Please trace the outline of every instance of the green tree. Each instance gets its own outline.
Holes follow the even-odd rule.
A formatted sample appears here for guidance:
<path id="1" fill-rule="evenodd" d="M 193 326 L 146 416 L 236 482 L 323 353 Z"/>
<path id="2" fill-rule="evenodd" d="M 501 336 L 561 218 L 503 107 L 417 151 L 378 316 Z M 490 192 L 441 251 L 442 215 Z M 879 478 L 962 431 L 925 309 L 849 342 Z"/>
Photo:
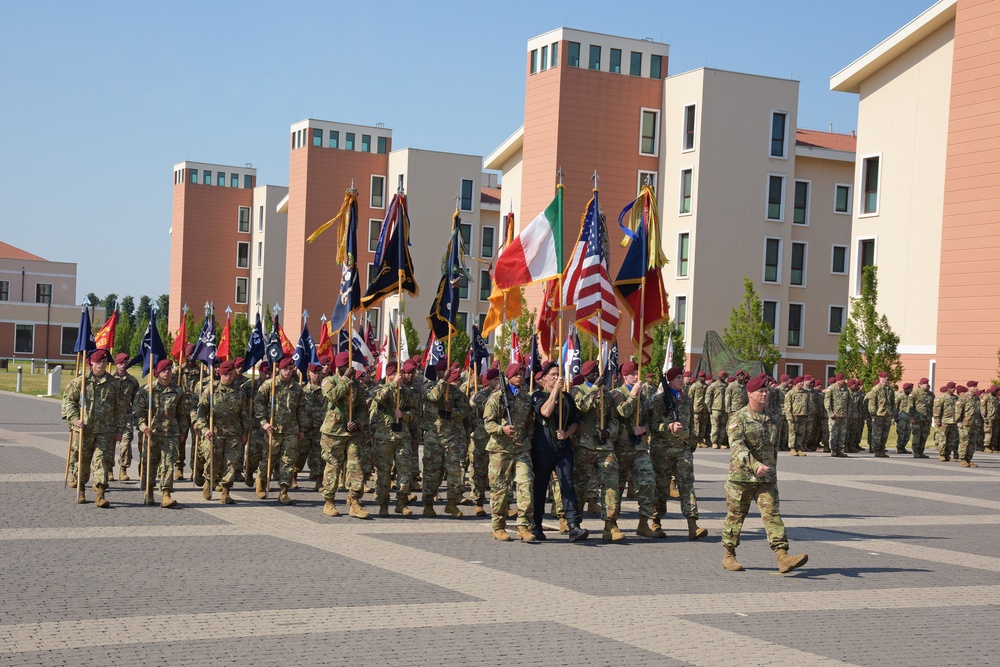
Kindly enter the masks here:
<path id="1" fill-rule="evenodd" d="M 452 336 L 451 341 L 449 361 L 463 363 L 467 354 L 471 342 L 469 336 L 465 331 L 460 329 Z"/>
<path id="2" fill-rule="evenodd" d="M 115 339 L 113 347 L 116 354 L 121 352 L 131 353 L 131 343 L 135 329 L 129 317 L 123 315 L 120 322 L 116 326 Z"/>
<path id="3" fill-rule="evenodd" d="M 230 360 L 245 355 L 252 327 L 246 314 L 242 313 L 235 313 L 232 317 L 230 331 Z"/>
<path id="4" fill-rule="evenodd" d="M 158 311 L 158 318 L 162 318 L 165 322 L 167 320 L 169 311 L 169 294 L 162 294 L 156 299 L 156 303 Z"/>
<path id="5" fill-rule="evenodd" d="M 675 324 L 670 333 L 673 343 L 673 366 L 679 368 L 684 368 L 686 364 L 686 344 L 683 329 Z"/>
<path id="6" fill-rule="evenodd" d="M 264 309 L 263 320 L 263 333 L 265 337 L 267 336 L 270 331 L 272 327 L 273 321 L 273 312 L 270 304 L 267 304 Z"/>
<path id="7" fill-rule="evenodd" d="M 101 301 L 99 297 L 93 292 L 89 292 L 85 297 L 87 305 L 91 307 L 95 307 L 100 305 Z"/>
<path id="8" fill-rule="evenodd" d="M 135 303 L 134 299 L 130 294 L 121 298 L 119 305 L 123 318 L 128 320 L 130 324 L 134 324 L 135 308 Z"/>
<path id="9" fill-rule="evenodd" d="M 724 344 L 732 350 L 737 357 L 746 361 L 761 361 L 766 369 L 772 369 L 782 356 L 774 342 L 774 332 L 770 325 L 763 320 L 763 308 L 761 299 L 754 289 L 753 282 L 745 276 L 743 301 L 731 311 L 729 327 L 724 328 L 722 337 Z"/>
<path id="10" fill-rule="evenodd" d="M 403 334 L 405 335 L 407 347 L 411 356 L 419 356 L 422 352 L 420 337 L 415 328 L 410 318 L 404 314 L 403 319 Z"/>
<path id="11" fill-rule="evenodd" d="M 142 317 L 139 321 L 138 326 L 134 328 L 130 343 L 129 344 L 129 354 L 133 357 L 138 354 L 141 344 L 141 342 L 149 323 L 149 317 Z"/>
<path id="12" fill-rule="evenodd" d="M 106 318 L 110 318 L 111 315 L 118 306 L 118 295 L 114 293 L 109 293 L 101 302 L 101 304 L 105 310 L 105 314 Z"/>
<path id="13" fill-rule="evenodd" d="M 579 332 L 580 345 L 581 361 L 594 360 L 598 360 L 600 356 L 600 351 L 596 339 L 591 337 L 588 333 Z"/>
<path id="14" fill-rule="evenodd" d="M 672 342 L 673 357 L 670 367 L 684 368 L 686 360 L 683 333 L 673 320 L 659 324 L 654 328 L 650 367 L 655 372 L 663 369 L 668 343 Z"/>
<path id="15" fill-rule="evenodd" d="M 146 295 L 142 295 L 139 300 L 139 304 L 136 311 L 136 315 L 140 320 L 144 318 L 148 321 L 152 303 L 150 297 Z"/>
<path id="16" fill-rule="evenodd" d="M 838 352 L 837 371 L 862 380 L 866 388 L 873 386 L 879 372 L 887 372 L 890 384 L 901 380 L 903 369 L 898 350 L 900 339 L 892 330 L 885 315 L 877 313 L 877 266 L 868 266 L 863 269 L 861 297 L 850 299 L 850 314 L 840 333 L 838 340 Z"/>

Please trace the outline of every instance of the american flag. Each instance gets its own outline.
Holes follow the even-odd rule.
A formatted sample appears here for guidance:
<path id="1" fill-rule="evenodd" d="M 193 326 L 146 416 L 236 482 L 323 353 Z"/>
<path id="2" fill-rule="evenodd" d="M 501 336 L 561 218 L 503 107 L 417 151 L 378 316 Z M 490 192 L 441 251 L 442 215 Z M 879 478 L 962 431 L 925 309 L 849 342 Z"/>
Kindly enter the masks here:
<path id="1" fill-rule="evenodd" d="M 598 192 L 596 188 L 587 208 L 583 225 L 563 281 L 563 305 L 576 305 L 576 326 L 597 339 L 599 326 L 604 339 L 614 337 L 620 315 L 610 281 L 607 266 L 606 242 L 607 236 L 601 217 L 598 201 Z"/>

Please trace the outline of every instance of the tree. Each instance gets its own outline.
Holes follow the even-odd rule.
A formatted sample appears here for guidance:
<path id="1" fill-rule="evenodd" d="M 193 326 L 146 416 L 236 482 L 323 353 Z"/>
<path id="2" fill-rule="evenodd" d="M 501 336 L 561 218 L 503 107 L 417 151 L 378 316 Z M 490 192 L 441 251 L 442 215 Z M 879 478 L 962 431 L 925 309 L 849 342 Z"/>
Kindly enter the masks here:
<path id="1" fill-rule="evenodd" d="M 146 295 L 141 295 L 135 315 L 140 320 L 144 318 L 148 321 L 151 309 L 151 301 L 150 297 Z"/>
<path id="2" fill-rule="evenodd" d="M 660 324 L 655 327 L 653 333 L 653 342 L 651 354 L 652 359 L 649 366 L 654 372 L 662 370 L 666 356 L 667 344 L 672 340 L 672 349 L 673 357 L 669 367 L 683 368 L 686 361 L 686 354 L 684 348 L 683 330 L 672 320 Z"/>
<path id="3" fill-rule="evenodd" d="M 774 332 L 770 325 L 763 320 L 763 307 L 761 299 L 754 289 L 753 282 L 745 276 L 744 281 L 745 290 L 743 300 L 740 304 L 732 309 L 730 317 L 730 325 L 724 329 L 722 338 L 725 345 L 730 348 L 737 357 L 746 361 L 760 361 L 766 369 L 772 369 L 782 356 L 774 342 Z"/>
<path id="4" fill-rule="evenodd" d="M 422 352 L 421 343 L 420 338 L 410 318 L 404 314 L 403 319 L 403 332 L 406 338 L 407 348 L 411 356 L 419 356 Z"/>
<path id="5" fill-rule="evenodd" d="M 580 342 L 581 361 L 594 360 L 598 360 L 600 356 L 600 351 L 596 339 L 591 337 L 589 334 L 578 331 Z M 611 341 L 605 341 L 609 343 Z"/>
<path id="6" fill-rule="evenodd" d="M 94 292 L 89 292 L 85 298 L 88 306 L 93 307 L 100 305 L 101 301 Z"/>
<path id="7" fill-rule="evenodd" d="M 134 357 L 138 354 L 141 346 L 142 339 L 145 333 L 149 323 L 149 317 L 142 317 L 139 321 L 138 326 L 134 329 L 129 346 L 129 354 Z"/>
<path id="8" fill-rule="evenodd" d="M 673 367 L 684 368 L 686 364 L 686 351 L 685 347 L 686 343 L 682 327 L 676 325 L 676 322 L 671 331 L 671 337 L 673 340 Z"/>
<path id="9" fill-rule="evenodd" d="M 118 303 L 118 295 L 114 293 L 110 293 L 102 300 L 101 304 L 105 310 L 105 317 L 109 319 L 111 315 L 117 307 Z"/>
<path id="10" fill-rule="evenodd" d="M 247 315 L 243 313 L 235 313 L 231 319 L 230 338 L 230 358 L 233 359 L 240 356 L 245 356 L 247 346 L 252 328 Z"/>
<path id="11" fill-rule="evenodd" d="M 131 342 L 134 335 L 134 327 L 129 317 L 124 315 L 116 327 L 115 339 L 113 347 L 115 353 L 123 352 L 130 353 L 131 347 Z"/>
<path id="12" fill-rule="evenodd" d="M 449 361 L 454 362 L 464 363 L 471 342 L 467 333 L 463 330 L 459 329 L 451 338 L 450 354 Z"/>
<path id="13" fill-rule="evenodd" d="M 122 297 L 119 303 L 119 307 L 123 316 L 123 320 L 127 319 L 130 324 L 134 324 L 135 304 L 133 297 L 130 295 Z"/>
<path id="14" fill-rule="evenodd" d="M 161 294 L 156 300 L 159 318 L 166 322 L 168 318 L 169 306 L 169 294 Z"/>
<path id="15" fill-rule="evenodd" d="M 862 380 L 866 388 L 873 386 L 879 372 L 886 372 L 890 384 L 901 380 L 903 369 L 898 350 L 900 339 L 892 330 L 886 317 L 877 313 L 877 266 L 868 266 L 863 269 L 861 297 L 850 299 L 850 314 L 840 333 L 838 340 L 838 352 L 837 371 Z"/>

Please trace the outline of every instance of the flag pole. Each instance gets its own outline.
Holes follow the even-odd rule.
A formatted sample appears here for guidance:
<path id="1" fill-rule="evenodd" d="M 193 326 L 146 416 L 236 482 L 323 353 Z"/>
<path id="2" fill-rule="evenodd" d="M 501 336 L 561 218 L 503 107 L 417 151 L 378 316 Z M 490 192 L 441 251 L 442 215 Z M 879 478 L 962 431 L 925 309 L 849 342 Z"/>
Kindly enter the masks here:
<path id="1" fill-rule="evenodd" d="M 148 395 L 147 416 L 147 427 L 151 431 L 145 437 L 146 490 L 144 496 L 144 505 L 151 504 L 152 492 L 151 466 L 152 428 L 153 402 L 152 396 L 153 388 L 153 374 L 154 370 L 153 365 L 152 334 L 151 332 L 150 339 L 149 364 L 147 376 L 147 391 Z"/>
<path id="2" fill-rule="evenodd" d="M 214 470 L 215 448 L 214 440 L 208 441 L 209 458 L 208 465 L 209 477 L 208 481 L 209 487 L 209 496 L 208 500 L 212 500 L 212 494 L 215 485 Z M 214 358 L 213 364 L 209 371 L 209 397 L 210 401 L 209 422 L 210 431 L 214 431 Z M 213 320 L 212 330 L 214 336 L 214 302 L 213 302 L 210 316 Z"/>
<path id="3" fill-rule="evenodd" d="M 399 263 L 397 274 L 398 311 L 397 324 L 397 372 L 401 372 L 404 360 L 400 359 L 403 310 L 403 281 L 405 272 L 402 265 L 403 261 L 403 241 L 404 231 L 402 227 L 406 219 L 404 210 L 405 204 L 405 196 L 401 186 L 397 191 L 400 197 L 399 206 L 396 213 L 399 218 L 396 230 L 397 242 L 397 256 Z M 395 408 L 398 412 L 400 408 L 401 394 L 401 384 L 397 383 L 396 387 Z"/>
<path id="4" fill-rule="evenodd" d="M 604 368 L 603 341 L 603 319 L 602 308 L 597 308 L 598 354 L 599 367 L 600 371 L 599 375 L 603 375 Z M 600 414 L 599 421 L 601 432 L 605 427 L 605 415 L 604 392 L 603 393 L 604 384 L 603 381 L 599 383 L 598 392 L 599 390 L 599 406 Z"/>
<path id="5" fill-rule="evenodd" d="M 349 355 L 348 367 L 353 369 L 353 335 L 354 331 L 353 327 L 354 323 L 354 315 L 353 311 L 350 315 L 348 349 Z M 349 379 L 348 398 L 348 421 L 349 423 L 353 421 L 353 379 Z"/>
<path id="6" fill-rule="evenodd" d="M 268 448 L 268 456 L 266 470 L 266 479 L 264 483 L 265 500 L 268 499 L 272 470 L 273 434 L 273 429 L 275 410 L 275 393 L 276 383 L 279 376 L 276 368 L 272 366 L 271 371 L 270 384 L 270 410 L 269 423 L 271 427 L 269 431 Z M 277 320 L 278 313 L 280 307 L 277 303 L 273 310 L 273 326 L 276 331 L 281 325 Z"/>
<path id="7" fill-rule="evenodd" d="M 83 456 L 83 432 L 85 427 L 86 419 L 85 391 L 87 378 L 86 369 L 81 366 L 82 372 L 81 380 L 80 417 L 80 421 L 84 424 L 84 428 L 79 428 L 78 457 L 77 480 L 77 487 L 78 495 L 83 492 L 82 474 Z M 84 350 L 84 359 L 86 359 L 86 350 Z"/>
<path id="8" fill-rule="evenodd" d="M 565 365 L 564 353 L 562 344 L 563 324 L 563 279 L 562 256 L 557 259 L 560 270 L 558 278 L 558 295 L 559 300 L 558 321 L 558 332 L 557 336 L 559 353 L 559 371 L 561 376 L 564 373 Z M 563 424 L 563 401 L 560 396 L 559 407 L 558 428 L 562 430 Z M 557 193 L 562 189 L 563 185 L 562 181 L 563 177 L 563 173 L 561 167 L 557 170 L 557 178 L 558 182 Z M 562 235 L 562 201 L 560 198 L 560 218 L 559 231 Z M 568 390 L 568 378 L 563 378 L 563 389 Z M 559 240 L 561 248 L 562 239 Z"/>
<path id="9" fill-rule="evenodd" d="M 72 444 L 75 430 L 76 430 L 74 425 L 70 423 L 70 431 L 67 449 L 66 463 L 64 481 L 64 490 L 68 485 L 68 480 L 72 456 Z M 82 353 L 78 351 L 76 361 L 76 376 L 79 377 L 82 370 L 82 364 L 81 359 Z M 81 406 L 83 395 L 81 387 Z"/>

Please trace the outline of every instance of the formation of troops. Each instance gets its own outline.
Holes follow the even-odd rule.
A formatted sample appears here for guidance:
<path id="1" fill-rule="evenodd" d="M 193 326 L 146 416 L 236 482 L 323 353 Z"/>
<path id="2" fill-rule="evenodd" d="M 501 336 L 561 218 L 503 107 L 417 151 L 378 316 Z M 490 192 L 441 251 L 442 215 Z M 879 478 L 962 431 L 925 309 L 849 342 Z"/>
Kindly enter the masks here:
<path id="1" fill-rule="evenodd" d="M 133 441 L 138 444 L 138 476 L 146 504 L 154 504 L 153 490 L 159 487 L 161 507 L 175 507 L 174 483 L 185 479 L 186 465 L 205 499 L 233 505 L 232 484 L 242 482 L 266 501 L 277 483 L 277 501 L 290 506 L 302 473 L 324 498 L 323 514 L 339 517 L 337 492 L 345 492 L 347 514 L 358 519 L 410 515 L 419 500 L 423 517 L 437 517 L 436 504 L 444 499 L 443 514 L 459 519 L 468 504 L 476 517 L 491 516 L 493 538 L 509 542 L 508 519 L 516 521 L 516 538 L 528 542 L 547 539 L 541 526 L 548 500 L 570 542 L 589 537 L 580 524 L 584 510 L 604 518 L 603 541 L 625 541 L 619 522 L 622 496 L 635 497 L 638 507 L 637 537 L 662 538 L 668 498 L 677 498 L 692 541 L 708 534 L 699 524 L 692 453 L 699 447 L 732 449 L 726 492 L 728 513 L 723 533 L 726 569 L 742 570 L 734 556 L 741 526 L 751 501 L 757 502 L 781 572 L 805 564 L 806 555 L 791 556 L 777 509 L 776 458 L 781 449 L 799 457 L 818 450 L 840 458 L 859 451 L 866 425 L 869 452 L 883 458 L 890 427 L 896 425 L 898 451 L 922 459 L 932 423 L 940 459 L 971 467 L 975 450 L 997 451 L 1000 411 L 997 386 L 979 391 L 975 382 L 945 386 L 935 398 L 924 380 L 896 391 L 883 376 L 867 394 L 859 382 L 837 375 L 824 390 L 810 375 L 799 378 L 697 373 L 671 369 L 662 378 L 649 374 L 641 382 L 635 362 L 623 363 L 613 382 L 606 382 L 596 361 L 583 362 L 580 374 L 567 382 L 554 361 L 530 378 L 519 363 L 491 369 L 478 378 L 444 361 L 426 375 L 415 359 L 387 363 L 382 381 L 355 370 L 346 352 L 323 358 L 301 375 L 288 357 L 273 368 L 264 361 L 248 376 L 242 372 L 243 359 L 217 360 L 209 373 L 203 363 L 164 360 L 153 365 L 151 383 L 141 383 L 126 371 L 129 357 L 97 350 L 88 357 L 88 372 L 72 381 L 63 395 L 63 415 L 71 429 L 67 474 L 81 504 L 92 477 L 96 507 L 110 507 L 107 492 L 117 467 L 117 481 L 130 481 Z"/>

